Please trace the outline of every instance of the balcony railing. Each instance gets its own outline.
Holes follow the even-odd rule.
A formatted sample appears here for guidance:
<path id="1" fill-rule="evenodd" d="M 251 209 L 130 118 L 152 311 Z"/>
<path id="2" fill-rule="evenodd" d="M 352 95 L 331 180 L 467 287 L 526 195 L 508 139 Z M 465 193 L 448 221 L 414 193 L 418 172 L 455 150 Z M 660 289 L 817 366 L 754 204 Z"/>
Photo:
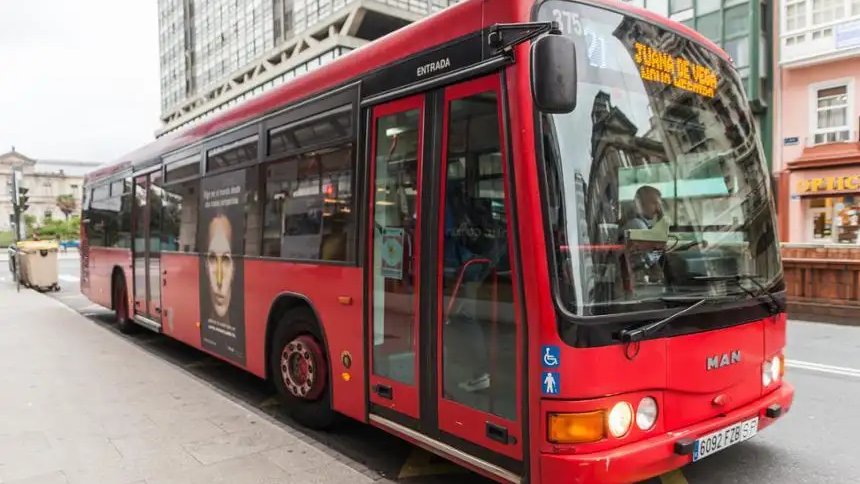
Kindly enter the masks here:
<path id="1" fill-rule="evenodd" d="M 809 134 L 805 139 L 805 146 L 810 147 L 835 143 L 850 143 L 858 141 L 858 132 L 850 129 L 846 127 L 846 128 L 833 129 L 824 131 L 820 131 Z"/>

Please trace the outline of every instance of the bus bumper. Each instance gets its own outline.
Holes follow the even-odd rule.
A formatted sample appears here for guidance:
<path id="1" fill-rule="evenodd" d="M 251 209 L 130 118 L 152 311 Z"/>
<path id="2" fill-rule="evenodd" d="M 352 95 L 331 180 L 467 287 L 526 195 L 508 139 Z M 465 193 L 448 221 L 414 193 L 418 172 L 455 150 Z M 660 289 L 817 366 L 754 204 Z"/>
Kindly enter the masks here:
<path id="1" fill-rule="evenodd" d="M 699 438 L 726 426 L 726 425 L 759 415 L 759 430 L 766 428 L 789 410 L 794 399 L 794 387 L 785 381 L 781 387 L 769 394 L 745 406 L 734 410 L 722 418 L 709 420 L 648 439 L 607 451 L 581 455 L 569 455 L 545 454 L 541 455 L 541 466 L 542 482 L 565 484 L 628 484 L 648 479 L 679 468 L 691 462 L 692 455 L 681 455 L 675 452 L 675 444 L 679 441 Z M 768 409 L 777 405 L 780 410 L 776 416 Z"/>

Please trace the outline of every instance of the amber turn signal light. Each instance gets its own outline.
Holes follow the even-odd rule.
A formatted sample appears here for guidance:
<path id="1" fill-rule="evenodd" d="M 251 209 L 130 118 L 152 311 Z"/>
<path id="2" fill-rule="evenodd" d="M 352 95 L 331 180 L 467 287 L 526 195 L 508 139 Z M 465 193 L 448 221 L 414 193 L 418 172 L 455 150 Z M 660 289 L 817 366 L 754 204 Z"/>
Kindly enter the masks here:
<path id="1" fill-rule="evenodd" d="M 597 442 L 605 437 L 605 410 L 583 413 L 549 413 L 548 418 L 548 441 L 556 444 L 571 444 Z"/>

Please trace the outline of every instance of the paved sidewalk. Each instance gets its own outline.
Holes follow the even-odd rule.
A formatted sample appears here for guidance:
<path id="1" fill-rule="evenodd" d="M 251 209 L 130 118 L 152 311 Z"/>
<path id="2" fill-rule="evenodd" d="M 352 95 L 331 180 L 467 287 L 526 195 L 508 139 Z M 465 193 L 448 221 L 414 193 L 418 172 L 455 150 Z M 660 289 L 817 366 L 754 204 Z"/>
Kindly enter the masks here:
<path id="1" fill-rule="evenodd" d="M 362 484 L 374 482 L 374 474 L 343 457 L 310 445 L 302 435 L 242 406 L 206 384 L 89 321 L 51 298 L 23 289 L 18 294 L 12 284 L 0 282 L 0 484 L 200 484 L 337 483 Z"/>

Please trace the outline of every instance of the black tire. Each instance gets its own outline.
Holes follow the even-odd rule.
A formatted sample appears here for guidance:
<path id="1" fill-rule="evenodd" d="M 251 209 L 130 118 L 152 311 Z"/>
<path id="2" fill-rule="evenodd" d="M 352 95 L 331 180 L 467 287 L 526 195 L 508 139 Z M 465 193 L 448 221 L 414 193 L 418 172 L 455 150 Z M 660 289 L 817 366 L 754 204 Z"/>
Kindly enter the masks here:
<path id="1" fill-rule="evenodd" d="M 136 332 L 139 327 L 131 318 L 129 309 L 127 289 L 124 277 L 120 276 L 114 276 L 113 291 L 113 308 L 115 312 L 115 323 L 118 329 L 124 334 L 132 334 Z"/>
<path id="2" fill-rule="evenodd" d="M 306 308 L 299 308 L 287 312 L 280 320 L 273 337 L 269 361 L 271 379 L 283 403 L 287 413 L 297 422 L 306 427 L 317 430 L 324 430 L 332 427 L 339 420 L 339 414 L 332 409 L 331 402 L 331 376 L 328 364 L 328 351 L 325 346 L 317 320 L 313 312 Z M 303 336 L 308 336 L 316 342 L 321 352 L 321 367 L 325 369 L 324 388 L 316 398 L 312 399 L 301 398 L 293 395 L 287 387 L 281 372 L 281 355 L 289 343 Z"/>

